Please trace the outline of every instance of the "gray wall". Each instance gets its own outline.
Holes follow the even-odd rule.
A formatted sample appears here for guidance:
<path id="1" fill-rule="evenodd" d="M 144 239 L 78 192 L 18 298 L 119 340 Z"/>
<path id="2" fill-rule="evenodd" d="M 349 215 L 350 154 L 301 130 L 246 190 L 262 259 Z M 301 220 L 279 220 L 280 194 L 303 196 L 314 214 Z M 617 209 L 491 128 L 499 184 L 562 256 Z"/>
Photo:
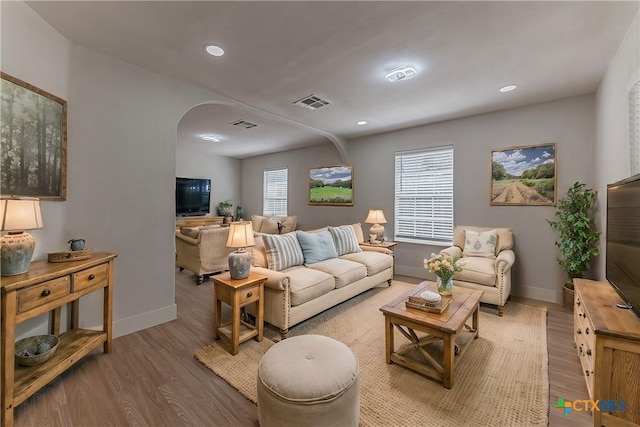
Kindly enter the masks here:
<path id="1" fill-rule="evenodd" d="M 543 143 L 557 143 L 558 195 L 562 196 L 575 180 L 593 185 L 594 151 L 594 98 L 589 95 L 392 132 L 348 141 L 349 162 L 354 164 L 354 207 L 316 207 L 306 205 L 308 168 L 339 162 L 337 154 L 330 145 L 243 160 L 243 203 L 255 212 L 261 211 L 262 170 L 266 167 L 289 166 L 289 213 L 299 215 L 300 228 L 314 228 L 328 224 L 363 222 L 369 209 L 383 209 L 388 222 L 385 226 L 387 239 L 393 239 L 394 179 L 394 152 L 399 151 L 445 145 L 454 145 L 455 224 L 464 225 L 512 227 L 515 237 L 516 265 L 513 272 L 513 293 L 547 301 L 561 302 L 561 285 L 566 278 L 556 262 L 555 234 L 545 221 L 554 215 L 554 207 L 489 206 L 489 173 L 491 149 Z M 429 277 L 423 266 L 423 259 L 441 248 L 435 246 L 401 243 L 396 249 L 396 272 L 415 277 Z"/>
<path id="2" fill-rule="evenodd" d="M 74 44 L 62 37 L 23 2 L 1 2 L 2 71 L 68 100 L 68 147 L 67 201 L 42 202 L 44 229 L 33 232 L 37 242 L 34 259 L 46 259 L 47 253 L 65 249 L 68 238 L 82 235 L 94 250 L 116 252 L 114 299 L 114 337 L 174 319 L 176 315 L 174 296 L 174 256 L 176 149 L 177 126 L 182 116 L 193 106 L 209 102 L 220 102 L 219 97 L 203 89 L 167 78 Z M 87 328 L 101 324 L 101 297 L 91 295 L 82 299 L 80 307 L 80 323 Z M 18 337 L 46 330 L 46 316 L 19 325 Z"/>
<path id="3" fill-rule="evenodd" d="M 617 52 L 609 65 L 596 93 L 596 121 L 597 127 L 596 146 L 596 188 L 599 193 L 601 212 L 599 219 L 600 229 L 606 231 L 606 217 L 605 213 L 607 184 L 626 178 L 631 174 L 629 143 L 629 130 L 628 93 L 634 83 L 640 81 L 640 14 L 637 13 L 635 18 Z M 605 280 L 605 235 L 603 234 L 600 245 L 602 255 L 597 263 L 599 280 Z"/>
<path id="4" fill-rule="evenodd" d="M 229 200 L 234 202 L 234 208 L 240 200 L 241 188 L 241 160 L 225 157 L 192 152 L 178 149 L 176 152 L 176 176 L 181 177 L 211 179 L 211 215 L 217 215 L 217 206 L 219 202 Z"/>

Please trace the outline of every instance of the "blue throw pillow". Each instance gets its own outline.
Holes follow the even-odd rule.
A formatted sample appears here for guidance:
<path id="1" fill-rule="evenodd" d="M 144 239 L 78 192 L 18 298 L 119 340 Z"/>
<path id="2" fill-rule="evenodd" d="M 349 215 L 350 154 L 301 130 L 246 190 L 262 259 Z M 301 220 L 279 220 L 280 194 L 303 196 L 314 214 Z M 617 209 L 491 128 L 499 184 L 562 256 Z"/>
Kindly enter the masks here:
<path id="1" fill-rule="evenodd" d="M 334 245 L 332 237 L 329 231 L 323 231 L 316 233 L 310 233 L 298 230 L 296 232 L 304 257 L 304 261 L 305 265 L 319 262 L 324 260 L 338 257 L 338 255 Z"/>

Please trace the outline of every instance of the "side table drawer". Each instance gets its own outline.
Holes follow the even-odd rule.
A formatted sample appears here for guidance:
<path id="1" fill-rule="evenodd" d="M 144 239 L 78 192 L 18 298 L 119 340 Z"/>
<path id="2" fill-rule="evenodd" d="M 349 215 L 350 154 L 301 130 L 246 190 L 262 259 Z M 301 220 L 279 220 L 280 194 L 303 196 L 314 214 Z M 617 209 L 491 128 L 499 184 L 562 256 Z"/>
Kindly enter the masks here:
<path id="1" fill-rule="evenodd" d="M 70 280 L 68 275 L 64 277 L 48 281 L 38 285 L 23 289 L 17 291 L 17 312 L 22 313 L 68 295 L 70 291 Z"/>
<path id="2" fill-rule="evenodd" d="M 240 303 L 241 305 L 249 302 L 256 301 L 259 299 L 259 293 L 260 285 L 256 285 L 258 286 L 253 286 L 249 288 L 245 289 L 240 292 Z"/>
<path id="3" fill-rule="evenodd" d="M 71 292 L 76 292 L 86 288 L 100 284 L 102 285 L 106 285 L 108 277 L 108 265 L 101 265 L 81 271 L 72 275 L 72 287 Z"/>

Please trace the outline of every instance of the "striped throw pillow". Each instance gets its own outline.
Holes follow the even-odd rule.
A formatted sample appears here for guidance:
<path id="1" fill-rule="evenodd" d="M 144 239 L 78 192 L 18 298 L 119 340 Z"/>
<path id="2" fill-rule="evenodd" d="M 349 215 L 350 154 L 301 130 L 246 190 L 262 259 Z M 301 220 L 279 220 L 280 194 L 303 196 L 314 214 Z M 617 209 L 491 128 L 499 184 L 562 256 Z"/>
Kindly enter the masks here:
<path id="1" fill-rule="evenodd" d="M 281 235 L 268 235 L 266 234 L 262 236 L 265 249 L 268 266 L 269 269 L 279 271 L 294 266 L 304 264 L 304 258 L 303 253 L 295 232 Z"/>
<path id="2" fill-rule="evenodd" d="M 339 256 L 350 253 L 361 252 L 362 250 L 359 246 L 352 225 L 345 225 L 338 227 L 329 227 L 329 230 L 332 236 L 335 248 Z"/>

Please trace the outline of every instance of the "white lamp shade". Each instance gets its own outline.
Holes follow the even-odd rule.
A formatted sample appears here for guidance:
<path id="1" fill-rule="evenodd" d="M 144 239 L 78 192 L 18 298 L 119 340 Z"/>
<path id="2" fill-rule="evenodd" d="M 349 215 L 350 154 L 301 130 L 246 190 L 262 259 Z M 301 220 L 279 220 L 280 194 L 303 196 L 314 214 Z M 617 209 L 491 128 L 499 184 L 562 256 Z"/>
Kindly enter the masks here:
<path id="1" fill-rule="evenodd" d="M 387 221 L 382 210 L 370 210 L 367 219 L 366 217 L 365 223 L 370 224 L 383 224 L 387 223 Z"/>
<path id="2" fill-rule="evenodd" d="M 0 230 L 5 231 L 27 230 L 43 228 L 43 224 L 40 207 L 40 203 L 39 199 L 22 197 L 23 198 L 4 198 L 0 200 Z"/>
<path id="3" fill-rule="evenodd" d="M 231 222 L 226 246 L 232 248 L 244 248 L 252 246 L 255 246 L 254 232 L 253 229 L 252 222 L 248 221 Z"/>

